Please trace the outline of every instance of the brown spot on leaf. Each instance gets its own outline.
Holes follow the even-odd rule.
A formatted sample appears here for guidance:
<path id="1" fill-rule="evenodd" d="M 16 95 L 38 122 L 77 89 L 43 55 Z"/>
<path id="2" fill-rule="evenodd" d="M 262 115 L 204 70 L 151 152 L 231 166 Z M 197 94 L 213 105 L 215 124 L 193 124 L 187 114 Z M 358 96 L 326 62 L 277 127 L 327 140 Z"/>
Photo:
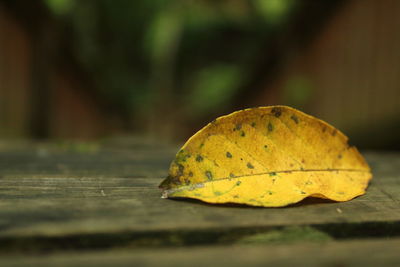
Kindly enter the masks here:
<path id="1" fill-rule="evenodd" d="M 249 169 L 254 169 L 254 166 L 249 162 L 248 161 L 247 166 Z"/>
<path id="2" fill-rule="evenodd" d="M 256 124 L 255 122 L 252 122 L 251 125 L 253 128 L 257 125 Z"/>
<path id="3" fill-rule="evenodd" d="M 232 154 L 230 152 L 226 152 L 226 157 L 228 158 L 232 158 Z"/>
<path id="4" fill-rule="evenodd" d="M 271 112 L 272 113 L 273 113 L 275 117 L 279 118 L 281 116 L 282 112 L 280 108 L 276 107 L 272 109 Z"/>
<path id="5" fill-rule="evenodd" d="M 245 136 L 245 132 L 243 131 L 242 130 L 240 134 L 243 138 Z"/>

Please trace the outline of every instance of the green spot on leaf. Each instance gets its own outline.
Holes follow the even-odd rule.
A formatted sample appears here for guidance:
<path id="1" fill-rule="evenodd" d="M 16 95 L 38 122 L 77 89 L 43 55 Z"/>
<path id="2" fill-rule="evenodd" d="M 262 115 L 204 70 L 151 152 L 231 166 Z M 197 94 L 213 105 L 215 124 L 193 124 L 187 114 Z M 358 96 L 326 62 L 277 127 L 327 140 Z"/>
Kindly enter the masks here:
<path id="1" fill-rule="evenodd" d="M 297 116 L 296 115 L 292 115 L 290 118 L 297 124 L 299 123 L 299 120 Z"/>
<path id="2" fill-rule="evenodd" d="M 269 122 L 267 127 L 269 132 L 272 132 L 273 130 L 273 124 L 272 126 L 271 122 Z"/>
<path id="3" fill-rule="evenodd" d="M 175 160 L 174 160 L 177 165 L 181 164 L 182 162 L 186 162 L 186 159 L 190 157 L 190 154 L 189 154 L 183 150 L 180 150 L 176 156 Z"/>
<path id="4" fill-rule="evenodd" d="M 211 171 L 206 171 L 205 174 L 208 180 L 212 180 L 213 179 L 213 175 L 212 175 Z"/>
<path id="5" fill-rule="evenodd" d="M 201 155 L 197 155 L 196 160 L 198 162 L 199 162 L 203 161 L 203 157 Z"/>

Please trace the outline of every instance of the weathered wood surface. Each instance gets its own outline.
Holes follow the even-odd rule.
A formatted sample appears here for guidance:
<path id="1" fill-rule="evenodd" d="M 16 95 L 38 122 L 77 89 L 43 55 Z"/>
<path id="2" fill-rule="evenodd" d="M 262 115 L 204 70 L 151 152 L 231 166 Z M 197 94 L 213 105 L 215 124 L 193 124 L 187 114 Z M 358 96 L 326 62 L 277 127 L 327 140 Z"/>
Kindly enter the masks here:
<path id="1" fill-rule="evenodd" d="M 137 144 L 127 145 L 36 145 L 26 144 L 18 146 L 0 143 L 0 247 L 1 261 L 10 262 L 16 257 L 4 257 L 9 252 L 44 250 L 83 249 L 118 247 L 131 247 L 135 250 L 101 253 L 84 252 L 82 259 L 76 251 L 71 254 L 55 254 L 45 259 L 32 256 L 32 262 L 67 265 L 81 262 L 87 259 L 99 259 L 96 263 L 118 262 L 122 263 L 130 261 L 134 258 L 139 262 L 150 264 L 161 261 L 176 262 L 173 255 L 187 263 L 192 262 L 191 257 L 184 255 L 189 252 L 196 259 L 207 255 L 224 260 L 232 253 L 228 247 L 179 249 L 173 252 L 158 248 L 166 245 L 175 246 L 225 244 L 234 244 L 246 235 L 295 226 L 305 226 L 324 231 L 333 238 L 382 237 L 400 237 L 400 153 L 365 153 L 374 173 L 374 178 L 366 194 L 351 201 L 342 203 L 322 201 L 308 201 L 285 208 L 258 208 L 241 206 L 211 205 L 195 201 L 161 199 L 158 184 L 167 175 L 168 166 L 176 151 L 176 147 L 145 146 Z M 299 251 L 293 252 L 298 259 L 312 262 L 309 254 L 318 251 L 319 245 L 300 246 L 243 248 L 246 253 L 242 261 L 257 264 L 264 260 L 273 264 L 272 255 L 283 256 L 294 248 Z M 359 251 L 359 255 L 375 250 L 383 250 L 381 241 L 371 241 L 368 246 L 350 242 L 329 243 L 323 255 L 332 253 L 330 260 L 335 260 L 333 253 L 341 253 L 342 257 L 356 263 L 355 255 L 345 249 Z M 385 252 L 389 260 L 397 261 L 393 247 L 400 248 L 400 240 L 393 239 Z M 137 252 L 138 247 L 149 248 L 146 252 Z M 25 261 L 21 259 L 14 262 L 22 265 Z M 322 258 L 316 262 L 329 263 Z M 157 254 L 157 261 L 149 256 Z M 236 263 L 232 257 L 229 262 Z"/>
<path id="2" fill-rule="evenodd" d="M 105 252 L 59 253 L 48 255 L 16 257 L 10 256 L 4 256 L 0 260 L 4 266 L 193 266 L 290 266 L 389 266 L 397 266 L 400 262 L 399 254 L 400 238 L 391 240 L 372 240 L 319 243 L 313 243 L 285 245 L 241 246 L 223 246 L 179 248 L 175 249 L 165 248 L 155 250 L 145 250 L 141 249 L 135 250 L 128 249 L 114 250 Z"/>
<path id="3" fill-rule="evenodd" d="M 306 224 L 394 221 L 400 221 L 400 175 L 397 170 L 400 166 L 400 157 L 396 154 L 366 154 L 374 170 L 374 178 L 366 195 L 344 203 L 322 203 L 297 205 L 287 208 L 257 208 L 238 206 L 225 206 L 209 205 L 192 201 L 179 201 L 160 198 L 160 190 L 156 187 L 166 175 L 169 163 L 176 149 L 139 149 L 103 150 L 91 153 L 66 152 L 54 151 L 40 147 L 30 151 L 5 151 L 1 153 L 0 206 L 0 236 L 31 235 L 56 235 L 111 232 L 214 228 L 259 227 Z"/>

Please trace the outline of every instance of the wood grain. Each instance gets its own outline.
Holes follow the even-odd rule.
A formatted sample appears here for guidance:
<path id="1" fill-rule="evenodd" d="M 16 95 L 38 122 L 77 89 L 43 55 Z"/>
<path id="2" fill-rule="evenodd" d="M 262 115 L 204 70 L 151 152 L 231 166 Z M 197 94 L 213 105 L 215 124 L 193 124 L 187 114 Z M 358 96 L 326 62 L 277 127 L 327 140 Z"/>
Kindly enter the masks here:
<path id="1" fill-rule="evenodd" d="M 46 236 L 97 233 L 148 231 L 165 231 L 191 229 L 261 227 L 334 223 L 395 222 L 400 221 L 400 178 L 398 172 L 400 158 L 398 154 L 366 154 L 374 172 L 374 178 L 366 194 L 349 202 L 339 203 L 329 202 L 305 203 L 285 208 L 256 208 L 240 206 L 209 205 L 195 201 L 160 199 L 160 190 L 156 187 L 166 174 L 173 149 L 158 149 L 153 147 L 144 149 L 102 150 L 95 153 L 56 152 L 48 150 L 45 157 L 42 152 L 17 151 L 13 153 L 7 151 L 1 152 L 0 207 L 0 237 L 45 235 Z M 57 171 L 53 164 L 62 164 L 65 169 Z"/>
<path id="2" fill-rule="evenodd" d="M 0 263 L 4 266 L 108 266 L 225 266 L 332 266 L 398 266 L 400 259 L 399 253 L 400 239 L 391 240 L 372 240 L 333 242 L 322 244 L 305 243 L 288 245 L 239 246 L 174 248 L 166 248 L 155 250 L 148 250 L 140 249 L 136 250 L 128 249 L 97 252 L 85 252 L 59 253 L 36 256 L 26 256 L 22 257 L 4 256 L 0 259 Z"/>

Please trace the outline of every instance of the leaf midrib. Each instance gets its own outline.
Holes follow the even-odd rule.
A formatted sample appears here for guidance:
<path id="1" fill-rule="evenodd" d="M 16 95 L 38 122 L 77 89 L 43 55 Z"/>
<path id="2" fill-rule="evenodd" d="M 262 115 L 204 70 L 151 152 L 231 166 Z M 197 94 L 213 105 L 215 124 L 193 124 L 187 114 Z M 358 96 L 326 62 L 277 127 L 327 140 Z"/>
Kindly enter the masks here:
<path id="1" fill-rule="evenodd" d="M 178 191 L 182 191 L 186 189 L 194 189 L 199 188 L 199 185 L 226 180 L 234 180 L 246 177 L 253 176 L 257 176 L 275 174 L 286 173 L 307 172 L 340 172 L 338 171 L 347 172 L 353 172 L 370 173 L 370 171 L 369 170 L 357 169 L 333 169 L 327 168 L 329 169 L 307 169 L 301 170 L 297 169 L 289 170 L 275 171 L 265 172 L 253 174 L 244 174 L 239 176 L 231 177 L 226 177 L 200 182 L 185 186 L 169 189 L 163 190 L 168 194 L 173 193 Z"/>

